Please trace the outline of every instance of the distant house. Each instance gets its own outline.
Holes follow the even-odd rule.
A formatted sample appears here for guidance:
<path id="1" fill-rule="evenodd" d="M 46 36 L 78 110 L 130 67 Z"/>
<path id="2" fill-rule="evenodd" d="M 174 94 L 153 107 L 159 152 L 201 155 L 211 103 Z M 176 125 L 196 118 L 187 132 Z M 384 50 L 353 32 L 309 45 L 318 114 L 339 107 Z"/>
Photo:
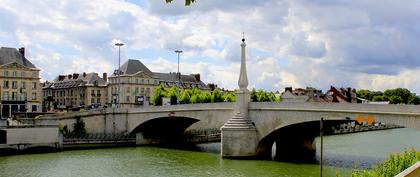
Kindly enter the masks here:
<path id="1" fill-rule="evenodd" d="M 286 87 L 284 92 L 282 93 L 281 97 L 281 101 L 284 102 L 325 102 L 321 99 L 322 97 L 322 91 L 311 87 L 306 87 L 306 89 L 300 88 L 295 88 L 293 91 L 292 87 Z"/>
<path id="2" fill-rule="evenodd" d="M 326 98 L 325 98 L 328 102 L 345 103 L 357 103 L 356 89 L 355 91 L 354 87 L 353 90 L 351 87 L 345 88 L 347 89 L 343 88 L 337 89 L 336 87 L 332 86 L 331 85 L 330 90 L 329 89 L 326 93 Z"/>
<path id="3" fill-rule="evenodd" d="M 0 105 L 1 109 L 0 113 L 2 118 L 12 117 L 14 113 L 25 112 L 40 112 L 42 106 L 41 95 L 40 78 L 39 76 L 40 70 L 25 57 L 25 48 L 18 48 L 20 49 L 5 47 L 0 47 L 0 89 L 1 103 Z"/>
<path id="4" fill-rule="evenodd" d="M 336 87 L 332 86 L 331 87 L 325 94 L 320 90 L 310 87 L 306 87 L 306 89 L 300 88 L 295 88 L 293 91 L 292 87 L 286 87 L 284 92 L 282 93 L 281 97 L 281 101 L 284 102 L 325 102 L 348 103 L 357 103 L 357 101 L 356 90 L 351 88 L 350 87 L 346 89 L 342 88 L 338 89 Z"/>

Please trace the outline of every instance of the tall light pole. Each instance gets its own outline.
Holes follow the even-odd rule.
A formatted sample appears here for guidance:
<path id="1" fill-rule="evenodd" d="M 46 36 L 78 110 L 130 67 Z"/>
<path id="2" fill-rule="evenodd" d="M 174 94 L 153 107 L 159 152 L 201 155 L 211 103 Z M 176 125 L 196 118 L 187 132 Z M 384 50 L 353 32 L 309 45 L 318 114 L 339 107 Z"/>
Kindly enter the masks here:
<path id="1" fill-rule="evenodd" d="M 178 67 L 177 76 L 179 73 L 178 79 L 180 80 L 181 75 L 180 77 L 179 65 L 179 62 L 180 54 L 184 51 L 180 50 L 175 50 L 174 52 L 178 54 Z"/>
<path id="2" fill-rule="evenodd" d="M 120 108 L 120 88 L 121 82 L 120 77 L 121 73 L 120 58 L 120 50 L 121 46 L 125 45 L 124 44 L 120 42 L 118 42 L 114 44 L 116 45 L 114 46 L 118 46 L 119 51 L 118 64 L 118 73 L 117 71 L 118 79 L 118 91 L 117 95 L 118 93 L 117 102 L 118 102 L 117 104 L 117 108 Z"/>

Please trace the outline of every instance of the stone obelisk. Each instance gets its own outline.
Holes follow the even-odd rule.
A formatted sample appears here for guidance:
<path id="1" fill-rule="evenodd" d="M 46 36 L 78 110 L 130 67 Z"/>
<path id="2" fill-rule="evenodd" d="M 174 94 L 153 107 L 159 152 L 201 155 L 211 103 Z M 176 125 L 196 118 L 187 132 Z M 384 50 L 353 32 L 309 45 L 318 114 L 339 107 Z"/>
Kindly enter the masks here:
<path id="1" fill-rule="evenodd" d="M 239 90 L 236 91 L 236 104 L 234 109 L 235 113 L 233 117 L 224 124 L 221 129 L 222 138 L 221 139 L 221 153 L 222 157 L 228 157 L 235 158 L 255 156 L 257 147 L 257 131 L 254 124 L 250 118 L 248 113 L 248 109 L 250 100 L 250 94 L 248 88 L 248 80 L 246 68 L 246 51 L 245 49 L 246 45 L 244 37 L 241 44 L 241 65 L 239 78 L 238 82 Z"/>

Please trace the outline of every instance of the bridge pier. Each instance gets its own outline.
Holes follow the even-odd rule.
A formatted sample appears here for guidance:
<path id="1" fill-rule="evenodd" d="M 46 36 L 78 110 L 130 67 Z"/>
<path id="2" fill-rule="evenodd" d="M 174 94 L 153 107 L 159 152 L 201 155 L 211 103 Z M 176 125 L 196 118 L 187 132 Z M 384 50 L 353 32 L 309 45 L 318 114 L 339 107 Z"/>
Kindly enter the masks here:
<path id="1" fill-rule="evenodd" d="M 222 126 L 221 131 L 221 153 L 222 157 L 227 158 L 237 158 L 254 157 L 257 155 L 258 139 L 257 134 L 257 130 L 254 124 L 248 115 L 248 112 L 250 100 L 250 94 L 247 88 L 248 84 L 246 69 L 245 46 L 245 39 L 242 39 L 241 48 L 241 66 L 239 79 L 238 83 L 239 89 L 236 93 L 236 105 L 234 110 L 236 114 Z"/>

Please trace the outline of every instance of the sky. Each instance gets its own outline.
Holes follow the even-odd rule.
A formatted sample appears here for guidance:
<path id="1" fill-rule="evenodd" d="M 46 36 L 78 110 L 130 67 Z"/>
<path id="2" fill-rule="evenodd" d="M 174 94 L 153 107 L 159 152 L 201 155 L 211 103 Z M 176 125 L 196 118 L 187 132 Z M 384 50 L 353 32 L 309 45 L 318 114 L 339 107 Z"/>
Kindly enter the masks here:
<path id="1" fill-rule="evenodd" d="M 388 0 L 266 0 L 262 1 L 250 0 L 200 0 L 185 8 L 183 0 L 177 0 L 167 5 L 164 0 L 68 0 L 0 0 L 0 46 L 17 48 L 26 47 L 26 57 L 41 70 L 42 81 L 51 80 L 59 75 L 80 72 L 112 73 L 118 66 L 118 49 L 114 44 L 121 41 L 125 44 L 121 49 L 121 62 L 131 59 L 138 59 L 154 72 L 177 72 L 177 55 L 173 50 L 183 50 L 180 59 L 180 71 L 184 74 L 200 73 L 204 82 L 217 84 L 220 88 L 236 89 L 240 66 L 240 45 L 243 31 L 247 42 L 247 66 L 249 82 L 249 89 L 254 88 L 272 91 L 283 91 L 285 87 L 313 87 L 325 90 L 331 86 L 344 87 L 353 87 L 357 89 L 384 90 L 390 88 L 404 87 L 420 94 L 420 0 L 406 0 L 402 1 Z"/>

